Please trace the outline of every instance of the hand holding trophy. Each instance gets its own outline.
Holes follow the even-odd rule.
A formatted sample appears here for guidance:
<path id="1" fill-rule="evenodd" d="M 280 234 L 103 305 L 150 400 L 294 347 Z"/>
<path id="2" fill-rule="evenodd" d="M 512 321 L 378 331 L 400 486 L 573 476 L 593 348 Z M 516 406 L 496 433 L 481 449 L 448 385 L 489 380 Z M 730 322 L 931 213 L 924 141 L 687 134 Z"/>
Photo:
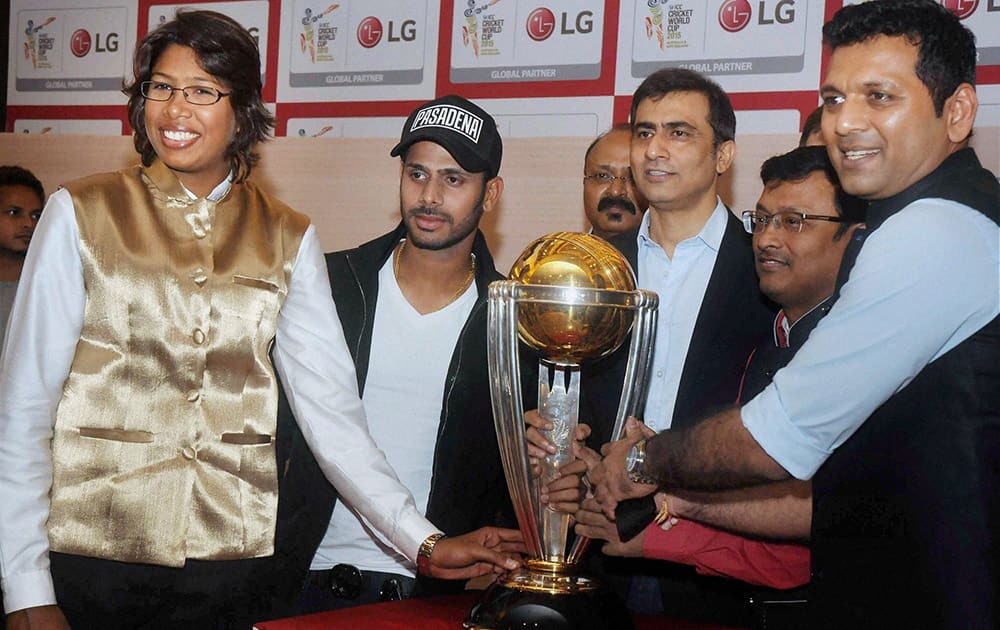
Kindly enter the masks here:
<path id="1" fill-rule="evenodd" d="M 487 591 L 465 621 L 465 628 L 558 628 L 599 629 L 632 627 L 625 606 L 598 582 L 582 574 L 576 565 L 587 543 L 582 537 L 568 545 L 570 517 L 546 507 L 540 500 L 540 487 L 558 474 L 559 467 L 572 460 L 572 445 L 579 412 L 581 363 L 611 354 L 631 335 L 628 366 L 612 437 L 620 437 L 626 419 L 644 405 L 651 362 L 658 300 L 655 293 L 637 290 L 634 274 L 626 259 L 606 241 L 589 234 L 558 232 L 540 238 L 529 245 L 514 264 L 508 280 L 492 283 L 489 295 L 489 362 L 494 416 L 503 465 L 516 516 L 528 550 L 527 566 L 499 578 Z M 526 443 L 518 348 L 518 338 L 540 353 L 538 412 L 553 424 L 545 436 L 556 446 L 556 452 L 545 458 L 540 477 L 532 474 Z"/>

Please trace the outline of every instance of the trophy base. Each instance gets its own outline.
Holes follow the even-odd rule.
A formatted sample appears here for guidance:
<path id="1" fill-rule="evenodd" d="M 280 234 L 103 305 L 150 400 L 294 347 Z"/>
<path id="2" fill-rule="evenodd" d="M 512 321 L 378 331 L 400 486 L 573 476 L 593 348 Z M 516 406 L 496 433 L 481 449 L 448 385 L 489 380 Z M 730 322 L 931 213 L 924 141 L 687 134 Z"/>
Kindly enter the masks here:
<path id="1" fill-rule="evenodd" d="M 529 561 L 527 567 L 505 575 L 488 588 L 462 625 L 468 630 L 509 630 L 527 628 L 538 630 L 630 630 L 634 627 L 628 610 L 617 596 L 594 579 L 575 573 L 572 565 L 534 561 Z"/>

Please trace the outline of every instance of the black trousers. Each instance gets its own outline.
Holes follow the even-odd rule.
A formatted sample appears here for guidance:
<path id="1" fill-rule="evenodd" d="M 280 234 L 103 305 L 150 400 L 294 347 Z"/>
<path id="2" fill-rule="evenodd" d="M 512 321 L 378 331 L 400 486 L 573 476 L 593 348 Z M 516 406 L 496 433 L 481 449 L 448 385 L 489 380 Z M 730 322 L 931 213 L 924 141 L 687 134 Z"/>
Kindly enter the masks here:
<path id="1" fill-rule="evenodd" d="M 51 568 L 57 601 L 74 630 L 157 630 L 161 628 L 182 628 L 196 630 L 248 630 L 254 622 L 266 618 L 270 605 L 270 578 L 273 561 L 272 557 L 241 560 L 211 561 L 188 560 L 184 567 L 178 568 L 129 563 L 50 552 Z"/>

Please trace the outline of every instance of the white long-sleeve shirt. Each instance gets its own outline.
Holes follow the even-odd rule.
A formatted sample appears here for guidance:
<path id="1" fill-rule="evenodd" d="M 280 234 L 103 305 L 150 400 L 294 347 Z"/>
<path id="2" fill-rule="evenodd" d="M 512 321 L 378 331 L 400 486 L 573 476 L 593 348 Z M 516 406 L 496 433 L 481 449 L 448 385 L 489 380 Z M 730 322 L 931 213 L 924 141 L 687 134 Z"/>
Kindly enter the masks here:
<path id="1" fill-rule="evenodd" d="M 46 528 L 52 472 L 50 443 L 57 409 L 82 328 L 86 295 L 73 202 L 67 190 L 59 190 L 48 201 L 27 256 L 0 364 L 0 560 L 3 576 L 4 605 L 7 612 L 56 602 L 49 566 Z M 409 492 L 400 482 L 369 434 L 358 391 L 354 367 L 333 302 L 325 262 L 314 226 L 305 231 L 291 276 L 289 291 L 278 317 L 273 360 L 298 423 L 326 476 L 350 504 L 402 554 L 413 561 L 421 541 L 438 530 L 419 513 Z M 209 198 L 220 198 L 229 188 L 224 181 Z"/>

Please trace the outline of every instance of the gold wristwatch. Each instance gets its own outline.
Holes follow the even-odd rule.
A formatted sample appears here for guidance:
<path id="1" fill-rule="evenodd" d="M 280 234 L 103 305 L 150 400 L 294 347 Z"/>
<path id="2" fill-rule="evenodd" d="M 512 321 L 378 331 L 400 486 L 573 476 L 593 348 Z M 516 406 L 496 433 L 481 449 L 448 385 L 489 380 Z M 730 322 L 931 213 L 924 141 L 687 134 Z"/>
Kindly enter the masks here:
<path id="1" fill-rule="evenodd" d="M 439 540 L 446 536 L 442 533 L 435 533 L 427 537 L 421 544 L 418 550 L 416 561 L 418 573 L 427 576 L 431 576 L 431 555 L 435 546 Z"/>

